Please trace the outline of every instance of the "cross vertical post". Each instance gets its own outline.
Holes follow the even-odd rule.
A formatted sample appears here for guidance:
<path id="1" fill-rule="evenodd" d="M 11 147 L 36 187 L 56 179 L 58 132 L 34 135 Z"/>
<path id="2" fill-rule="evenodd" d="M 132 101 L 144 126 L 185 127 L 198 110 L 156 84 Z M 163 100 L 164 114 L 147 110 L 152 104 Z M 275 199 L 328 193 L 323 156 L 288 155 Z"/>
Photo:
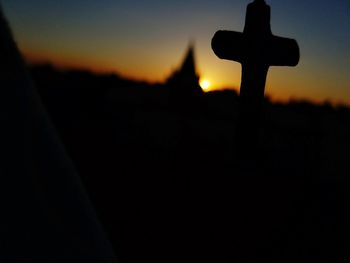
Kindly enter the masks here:
<path id="1" fill-rule="evenodd" d="M 275 36 L 272 33 L 270 23 L 270 6 L 266 4 L 264 0 L 255 0 L 247 6 L 245 25 L 243 33 L 231 31 L 225 31 L 221 30 L 216 32 L 212 40 L 212 48 L 214 52 L 219 58 L 239 62 L 242 66 L 242 75 L 240 91 L 240 109 L 238 133 L 238 148 L 239 154 L 245 158 L 254 155 L 258 142 L 261 111 L 264 97 L 266 77 L 270 66 L 297 66 L 300 56 L 299 47 L 296 41 L 292 39 Z"/>

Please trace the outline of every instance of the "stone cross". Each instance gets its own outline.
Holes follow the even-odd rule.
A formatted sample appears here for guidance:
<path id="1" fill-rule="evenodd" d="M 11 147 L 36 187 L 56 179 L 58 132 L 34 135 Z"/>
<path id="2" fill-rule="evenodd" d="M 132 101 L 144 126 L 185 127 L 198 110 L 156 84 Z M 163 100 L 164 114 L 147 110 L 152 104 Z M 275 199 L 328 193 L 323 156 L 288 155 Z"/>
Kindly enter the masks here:
<path id="1" fill-rule="evenodd" d="M 267 5 L 264 0 L 256 0 L 247 7 L 245 26 L 243 33 L 228 31 L 217 31 L 212 40 L 212 49 L 219 58 L 236 61 L 242 64 L 242 69 L 241 96 L 258 97 L 263 99 L 266 77 L 269 66 L 296 66 L 299 61 L 299 47 L 295 40 L 272 35 L 270 24 L 270 6 Z"/>
<path id="2" fill-rule="evenodd" d="M 295 66 L 298 64 L 300 55 L 298 45 L 296 41 L 292 39 L 275 36 L 272 34 L 270 24 L 270 6 L 266 4 L 264 0 L 256 0 L 248 5 L 246 15 L 245 25 L 243 33 L 231 31 L 217 31 L 212 40 L 212 48 L 214 52 L 219 58 L 238 62 L 242 64 L 242 77 L 240 91 L 240 99 L 241 105 L 240 121 L 242 132 L 247 136 L 252 135 L 258 127 L 260 118 L 261 106 L 263 101 L 266 78 L 268 70 L 270 66 Z"/>

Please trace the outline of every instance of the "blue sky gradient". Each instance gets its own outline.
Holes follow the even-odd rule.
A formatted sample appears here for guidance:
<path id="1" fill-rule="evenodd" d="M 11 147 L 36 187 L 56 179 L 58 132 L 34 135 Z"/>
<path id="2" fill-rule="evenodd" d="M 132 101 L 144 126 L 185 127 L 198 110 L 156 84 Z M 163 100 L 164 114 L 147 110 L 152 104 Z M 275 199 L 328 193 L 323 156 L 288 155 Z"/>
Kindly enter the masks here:
<path id="1" fill-rule="evenodd" d="M 218 60 L 211 50 L 210 41 L 216 30 L 223 29 L 243 31 L 246 5 L 252 1 L 234 0 L 201 1 L 195 0 L 160 1 L 154 0 L 143 1 L 111 0 L 44 0 L 2 0 L 1 2 L 14 31 L 15 36 L 23 52 L 39 54 L 56 63 L 61 58 L 69 64 L 84 65 L 89 68 L 103 68 L 137 78 L 153 81 L 162 81 L 180 62 L 190 40 L 194 40 L 199 73 L 212 82 L 214 87 L 240 87 L 240 64 L 231 62 Z M 321 102 L 327 100 L 337 103 L 350 103 L 350 28 L 350 2 L 346 0 L 321 1 L 307 0 L 267 0 L 272 9 L 271 25 L 273 34 L 297 39 L 301 50 L 301 61 L 297 68 L 271 68 L 267 84 L 267 94 L 276 99 L 303 98 Z"/>

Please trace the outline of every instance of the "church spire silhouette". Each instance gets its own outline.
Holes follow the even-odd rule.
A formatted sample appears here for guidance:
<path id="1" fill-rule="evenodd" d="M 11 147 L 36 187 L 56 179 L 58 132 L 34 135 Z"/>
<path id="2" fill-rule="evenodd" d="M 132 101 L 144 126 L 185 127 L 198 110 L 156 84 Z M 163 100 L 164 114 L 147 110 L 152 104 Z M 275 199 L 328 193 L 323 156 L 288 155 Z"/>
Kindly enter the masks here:
<path id="1" fill-rule="evenodd" d="M 197 97 L 202 94 L 202 90 L 199 84 L 199 76 L 196 69 L 195 56 L 194 47 L 193 43 L 190 43 L 186 52 L 183 60 L 179 67 L 168 79 L 167 83 L 170 88 L 170 99 L 173 106 L 186 108 L 195 106 Z"/>
<path id="2" fill-rule="evenodd" d="M 196 71 L 195 61 L 194 48 L 193 44 L 191 43 L 188 48 L 186 55 L 180 68 L 178 72 L 181 74 L 186 76 L 187 78 L 186 80 L 189 82 L 193 82 L 194 85 L 198 83 L 199 78 Z"/>
<path id="3" fill-rule="evenodd" d="M 168 80 L 168 84 L 169 84 L 178 90 L 184 90 L 184 92 L 200 92 L 201 90 L 199 83 L 199 75 L 197 74 L 195 60 L 195 56 L 194 47 L 193 43 L 190 43 L 183 61 L 178 69 L 170 76 Z"/>

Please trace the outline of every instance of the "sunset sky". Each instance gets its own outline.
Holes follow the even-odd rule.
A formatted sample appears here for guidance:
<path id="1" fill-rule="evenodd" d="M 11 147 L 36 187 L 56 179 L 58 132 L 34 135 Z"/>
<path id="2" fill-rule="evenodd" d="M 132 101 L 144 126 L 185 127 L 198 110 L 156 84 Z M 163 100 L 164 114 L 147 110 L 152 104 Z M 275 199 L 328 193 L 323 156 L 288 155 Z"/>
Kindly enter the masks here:
<path id="1" fill-rule="evenodd" d="M 241 70 L 240 64 L 218 59 L 211 49 L 211 38 L 218 29 L 243 31 L 246 6 L 251 0 L 218 0 L 214 1 L 204 0 L 150 0 L 144 1 L 120 0 L 1 0 L 5 12 L 14 32 L 15 37 L 22 51 L 30 61 L 49 61 L 57 65 L 67 67 L 81 67 L 101 72 L 115 72 L 134 78 L 155 82 L 164 80 L 180 63 L 190 42 L 194 41 L 198 72 L 202 79 L 206 79 L 212 83 L 212 88 L 239 87 Z M 345 103 L 350 105 L 350 0 L 266 0 L 272 9 L 271 30 L 276 35 L 297 39 L 300 47 L 302 59 L 296 68 L 284 68 L 272 67 L 269 72 L 266 93 L 274 100 L 305 99 L 321 102 L 328 100 L 335 103 Z"/>

